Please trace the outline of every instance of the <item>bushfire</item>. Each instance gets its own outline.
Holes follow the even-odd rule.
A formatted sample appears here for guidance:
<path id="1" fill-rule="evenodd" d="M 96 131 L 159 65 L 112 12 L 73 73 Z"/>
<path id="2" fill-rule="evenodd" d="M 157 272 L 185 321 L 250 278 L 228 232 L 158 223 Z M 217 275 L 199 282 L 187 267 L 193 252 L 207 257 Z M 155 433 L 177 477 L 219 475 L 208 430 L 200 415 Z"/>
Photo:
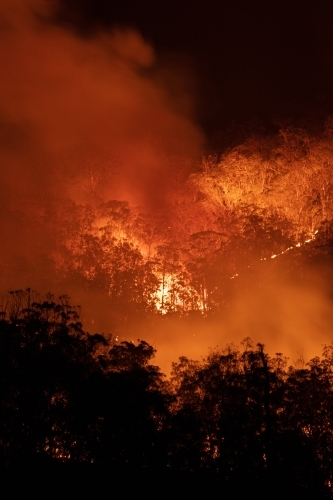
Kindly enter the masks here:
<path id="1" fill-rule="evenodd" d="M 0 286 L 4 290 L 30 287 L 45 292 L 68 293 L 74 302 L 82 305 L 82 318 L 86 327 L 124 337 L 142 334 L 154 339 L 156 329 L 159 345 L 175 347 L 177 354 L 185 346 L 200 355 L 204 349 L 221 341 L 256 334 L 286 352 L 312 348 L 312 336 L 329 336 L 333 205 L 333 117 L 328 116 L 314 124 L 286 122 L 267 131 L 262 127 L 250 128 L 246 137 L 235 132 L 231 142 L 222 132 L 218 141 L 209 142 L 193 119 L 193 105 L 182 78 L 169 79 L 172 68 L 157 64 L 157 54 L 141 35 L 132 29 L 119 29 L 82 38 L 53 22 L 43 23 L 49 16 L 50 3 L 14 0 L 1 7 L 6 29 L 1 30 L 0 41 L 5 50 L 0 51 L 1 65 L 6 68 L 0 83 L 2 101 L 0 158 L 3 169 L 0 188 L 1 210 Z"/>

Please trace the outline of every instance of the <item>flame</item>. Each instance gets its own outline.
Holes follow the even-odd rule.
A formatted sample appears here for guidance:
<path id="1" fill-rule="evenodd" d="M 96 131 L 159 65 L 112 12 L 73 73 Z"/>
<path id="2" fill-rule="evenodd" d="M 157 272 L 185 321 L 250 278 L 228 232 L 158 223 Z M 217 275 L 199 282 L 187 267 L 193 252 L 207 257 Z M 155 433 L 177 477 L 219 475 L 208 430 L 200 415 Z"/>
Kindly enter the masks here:
<path id="1" fill-rule="evenodd" d="M 315 240 L 319 231 L 318 229 L 311 234 L 311 237 L 304 241 L 303 243 L 299 242 L 293 246 L 291 246 L 287 248 L 283 251 L 277 254 L 274 254 L 269 257 L 272 259 L 274 259 L 286 253 L 295 248 L 304 246 L 306 244 L 311 242 Z M 266 256 L 260 260 L 267 260 Z"/>
<path id="2" fill-rule="evenodd" d="M 162 313 L 160 314 L 166 314 L 167 312 L 165 305 L 166 302 L 169 302 L 170 298 L 170 291 L 174 278 L 175 277 L 171 274 L 164 276 L 159 273 L 158 279 L 159 277 L 160 285 L 155 295 L 156 303 L 156 309 Z M 179 303 L 176 299 L 176 304 Z"/>
<path id="3" fill-rule="evenodd" d="M 304 243 L 299 242 L 296 244 L 287 248 L 283 251 L 277 254 L 273 254 L 268 258 L 272 259 L 275 259 L 280 256 L 287 253 L 288 252 L 293 249 L 302 247 L 306 244 L 310 243 L 315 240 L 319 231 L 318 229 L 311 234 L 310 238 L 309 238 L 303 242 Z M 234 279 L 240 275 L 236 273 L 229 279 Z M 260 259 L 261 261 L 268 260 L 267 257 L 264 257 Z"/>
<path id="4" fill-rule="evenodd" d="M 204 303 L 200 298 L 198 293 L 192 285 L 188 284 L 180 284 L 176 274 L 170 273 L 167 274 L 155 273 L 160 283 L 159 287 L 153 297 L 155 300 L 156 308 L 163 316 L 169 312 L 182 311 L 183 313 L 194 309 L 203 312 L 205 308 Z M 204 290 L 205 298 L 208 293 Z"/>

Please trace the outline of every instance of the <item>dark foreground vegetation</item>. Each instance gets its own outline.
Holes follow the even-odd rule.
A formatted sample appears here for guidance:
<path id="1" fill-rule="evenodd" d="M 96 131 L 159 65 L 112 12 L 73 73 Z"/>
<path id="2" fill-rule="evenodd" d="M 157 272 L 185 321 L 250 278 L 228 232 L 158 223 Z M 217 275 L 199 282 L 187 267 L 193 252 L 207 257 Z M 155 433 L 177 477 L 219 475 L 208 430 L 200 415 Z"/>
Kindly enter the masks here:
<path id="1" fill-rule="evenodd" d="M 333 345 L 325 346 L 322 358 L 314 358 L 308 363 L 288 368 L 286 359 L 280 354 L 270 358 L 260 343 L 254 347 L 249 339 L 244 340 L 241 349 L 231 345 L 222 351 L 212 351 L 202 363 L 182 357 L 174 364 L 171 379 L 167 380 L 151 362 L 155 349 L 145 342 L 109 342 L 100 334 L 90 335 L 82 330 L 77 309 L 70 305 L 66 296 L 56 300 L 50 295 L 36 303 L 33 291 L 9 292 L 0 324 L 1 360 L 1 465 L 4 481 L 8 481 L 12 491 L 18 488 L 59 488 L 94 489 L 107 485 L 110 493 L 119 487 L 124 495 L 130 490 L 149 489 L 157 479 L 160 488 L 180 491 L 219 490 L 221 498 L 246 490 L 266 497 L 269 491 L 289 495 L 294 493 L 311 498 L 331 498 L 333 482 Z"/>

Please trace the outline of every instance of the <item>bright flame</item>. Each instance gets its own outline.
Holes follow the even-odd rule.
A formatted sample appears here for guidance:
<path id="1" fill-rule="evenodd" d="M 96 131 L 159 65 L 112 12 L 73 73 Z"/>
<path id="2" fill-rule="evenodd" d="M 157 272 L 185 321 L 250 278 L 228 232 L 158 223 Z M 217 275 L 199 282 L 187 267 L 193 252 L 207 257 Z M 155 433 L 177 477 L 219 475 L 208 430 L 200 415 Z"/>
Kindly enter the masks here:
<path id="1" fill-rule="evenodd" d="M 274 259 L 278 257 L 297 247 L 299 248 L 300 247 L 315 240 L 318 233 L 318 230 L 317 230 L 313 233 L 312 233 L 311 237 L 304 241 L 304 243 L 302 243 L 298 242 L 296 245 L 289 247 L 280 253 L 271 255 L 270 259 Z M 261 258 L 261 260 L 267 260 L 266 256 L 265 258 Z"/>
<path id="2" fill-rule="evenodd" d="M 192 310 L 198 310 L 203 312 L 205 308 L 204 304 L 195 288 L 188 284 L 182 285 L 175 274 L 169 273 L 170 274 L 155 273 L 160 282 L 159 287 L 154 296 L 157 310 L 163 315 L 167 314 L 169 312 L 179 311 L 186 312 Z M 206 290 L 204 293 L 206 299 Z"/>

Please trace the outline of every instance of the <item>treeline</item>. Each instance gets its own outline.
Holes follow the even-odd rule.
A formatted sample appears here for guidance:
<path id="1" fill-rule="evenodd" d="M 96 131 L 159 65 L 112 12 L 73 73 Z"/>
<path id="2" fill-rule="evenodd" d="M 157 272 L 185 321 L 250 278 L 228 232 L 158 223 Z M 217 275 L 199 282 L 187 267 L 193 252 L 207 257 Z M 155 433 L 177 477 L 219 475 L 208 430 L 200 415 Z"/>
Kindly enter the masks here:
<path id="1" fill-rule="evenodd" d="M 268 487 L 288 494 L 292 492 L 329 499 L 333 489 L 333 345 L 325 346 L 322 357 L 290 367 L 281 353 L 271 358 L 261 344 L 254 345 L 246 338 L 240 348 L 232 345 L 223 350 L 214 350 L 201 362 L 181 358 L 174 363 L 171 378 L 167 381 L 158 367 L 152 364 L 155 349 L 143 340 L 136 343 L 107 341 L 103 335 L 85 333 L 79 320 L 79 310 L 71 305 L 67 297 L 40 296 L 31 290 L 11 292 L 7 295 L 0 323 L 1 410 L 1 466 L 5 477 L 41 481 L 41 475 L 51 481 L 65 479 L 83 487 L 100 482 L 116 481 L 123 473 L 144 483 L 156 477 L 170 485 L 181 480 L 193 485 L 202 484 L 208 487 L 219 487 L 221 494 L 234 493 L 243 489 L 266 495 Z"/>

